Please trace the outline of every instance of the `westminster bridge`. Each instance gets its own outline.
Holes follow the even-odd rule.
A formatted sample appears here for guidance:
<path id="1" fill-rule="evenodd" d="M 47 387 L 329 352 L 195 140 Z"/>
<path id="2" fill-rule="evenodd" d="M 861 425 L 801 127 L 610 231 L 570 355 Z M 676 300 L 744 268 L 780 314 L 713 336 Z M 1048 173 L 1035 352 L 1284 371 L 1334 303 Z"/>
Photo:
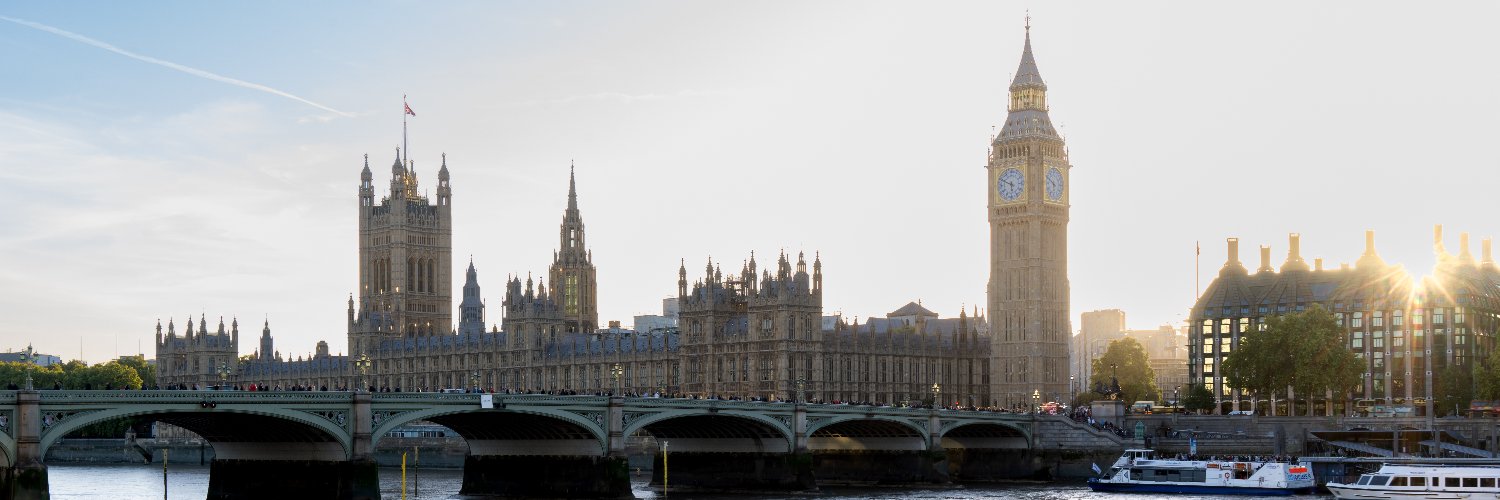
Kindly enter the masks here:
<path id="1" fill-rule="evenodd" d="M 4 472 L 0 498 L 48 498 L 46 469 L 42 462 L 49 447 L 68 434 L 93 424 L 129 417 L 165 422 L 195 432 L 214 447 L 208 498 L 266 498 L 297 490 L 319 498 L 378 499 L 378 471 L 371 452 L 386 433 L 417 420 L 447 426 L 467 441 L 462 494 L 596 498 L 630 496 L 625 437 L 648 434 L 667 449 L 671 489 L 762 491 L 815 490 L 817 481 L 901 484 L 942 483 L 958 480 L 1032 477 L 1047 470 L 1038 451 L 1070 449 L 1096 444 L 1118 451 L 1119 439 L 1065 419 L 1024 414 L 866 406 L 665 398 L 509 394 L 187 391 L 0 391 L 0 465 Z M 655 484 L 660 484 L 662 467 L 656 467 Z"/>

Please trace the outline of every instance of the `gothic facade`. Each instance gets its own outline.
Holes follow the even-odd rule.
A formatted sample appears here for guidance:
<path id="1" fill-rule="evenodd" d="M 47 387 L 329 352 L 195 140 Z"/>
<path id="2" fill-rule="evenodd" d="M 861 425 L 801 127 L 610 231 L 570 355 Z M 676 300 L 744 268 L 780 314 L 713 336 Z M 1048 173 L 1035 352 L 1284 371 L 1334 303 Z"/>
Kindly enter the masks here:
<path id="1" fill-rule="evenodd" d="M 665 393 L 728 397 L 891 403 L 937 401 L 950 405 L 1007 406 L 1029 404 L 1031 392 L 1066 393 L 1068 320 L 1066 267 L 1067 153 L 1047 117 L 1045 90 L 1030 52 L 1029 27 L 1021 68 L 1011 86 L 1010 118 L 991 146 L 990 177 L 991 266 L 987 309 L 945 320 L 916 303 L 863 323 L 824 315 L 822 260 L 816 253 L 810 267 L 803 254 L 779 255 L 773 269 L 760 269 L 753 253 L 739 272 L 726 274 L 711 260 L 690 286 L 685 261 L 678 271 L 678 326 L 642 332 L 600 325 L 597 306 L 599 291 L 572 169 L 556 250 L 545 280 L 514 275 L 505 279 L 497 326 L 482 295 L 478 269 L 472 259 L 464 273 L 457 323 L 452 322 L 452 191 L 446 157 L 439 166 L 435 199 L 428 199 L 419 188 L 415 164 L 396 155 L 387 193 L 378 200 L 367 156 L 358 187 L 358 289 L 346 303 L 348 355 L 331 355 L 323 341 L 314 355 L 290 359 L 276 351 L 267 325 L 257 351 L 231 368 L 229 382 L 266 387 L 368 387 L 385 392 L 475 387 L 496 390 Z M 210 365 L 236 362 L 237 334 L 223 340 L 176 339 L 169 323 L 167 338 L 158 342 L 158 359 L 167 360 L 163 383 L 180 380 L 203 385 L 215 381 Z"/>
<path id="2" fill-rule="evenodd" d="M 987 293 L 991 338 L 991 397 L 1001 406 L 1032 404 L 1032 395 L 1068 394 L 1069 343 L 1071 335 L 1069 284 L 1067 274 L 1067 226 L 1069 218 L 1069 177 L 1071 168 L 1065 143 L 1050 122 L 1046 97 L 1047 87 L 1040 76 L 1031 48 L 1028 26 L 1021 62 L 1009 88 L 1010 98 L 1006 122 L 992 142 L 987 167 L 989 190 L 987 211 L 990 228 L 990 276 Z"/>
<path id="3" fill-rule="evenodd" d="M 219 384 L 224 381 L 237 364 L 238 328 L 237 318 L 231 320 L 231 325 L 227 332 L 221 316 L 216 331 L 210 331 L 206 322 L 206 317 L 200 317 L 196 332 L 190 315 L 183 336 L 177 336 L 175 320 L 169 318 L 165 335 L 159 320 L 156 326 L 156 355 L 158 384 L 164 386 L 203 387 Z M 226 376 L 221 378 L 221 371 Z"/>

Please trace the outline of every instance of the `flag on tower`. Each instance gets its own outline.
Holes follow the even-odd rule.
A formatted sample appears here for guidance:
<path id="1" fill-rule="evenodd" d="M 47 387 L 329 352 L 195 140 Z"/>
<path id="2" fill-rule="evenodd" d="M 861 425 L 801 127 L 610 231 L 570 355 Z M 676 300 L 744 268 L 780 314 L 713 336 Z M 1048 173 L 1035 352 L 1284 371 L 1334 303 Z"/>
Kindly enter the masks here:
<path id="1" fill-rule="evenodd" d="M 404 107 L 404 111 L 406 115 L 416 116 L 414 112 L 410 107 L 409 104 L 403 103 Z"/>

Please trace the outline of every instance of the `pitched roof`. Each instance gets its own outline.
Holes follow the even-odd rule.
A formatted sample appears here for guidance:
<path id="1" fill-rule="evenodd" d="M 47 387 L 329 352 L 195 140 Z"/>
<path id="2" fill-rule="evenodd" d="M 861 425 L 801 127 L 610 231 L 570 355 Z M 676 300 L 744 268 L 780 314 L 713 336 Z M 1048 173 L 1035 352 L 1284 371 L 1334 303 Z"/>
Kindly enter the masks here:
<path id="1" fill-rule="evenodd" d="M 894 317 L 911 316 L 915 316 L 938 317 L 939 315 L 916 302 L 909 302 L 909 303 L 894 311 L 887 314 L 888 318 Z"/>

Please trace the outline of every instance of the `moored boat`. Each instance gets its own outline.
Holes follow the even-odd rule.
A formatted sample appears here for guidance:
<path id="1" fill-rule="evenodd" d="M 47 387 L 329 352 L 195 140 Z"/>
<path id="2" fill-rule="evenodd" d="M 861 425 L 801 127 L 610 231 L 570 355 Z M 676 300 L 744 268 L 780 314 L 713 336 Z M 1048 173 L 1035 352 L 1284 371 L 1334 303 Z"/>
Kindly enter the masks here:
<path id="1" fill-rule="evenodd" d="M 1182 460 L 1156 459 L 1151 449 L 1129 449 L 1106 471 L 1096 469 L 1101 475 L 1088 481 L 1091 490 L 1113 492 L 1209 494 L 1220 495 L 1288 495 L 1312 492 L 1316 486 L 1310 466 L 1304 464 L 1270 460 Z"/>
<path id="2" fill-rule="evenodd" d="M 1378 472 L 1363 474 L 1357 481 L 1350 483 L 1340 483 L 1330 482 L 1325 485 L 1335 497 L 1341 499 L 1430 499 L 1434 500 L 1489 499 L 1500 498 L 1500 466 L 1414 464 L 1406 465 L 1384 464 Z"/>

